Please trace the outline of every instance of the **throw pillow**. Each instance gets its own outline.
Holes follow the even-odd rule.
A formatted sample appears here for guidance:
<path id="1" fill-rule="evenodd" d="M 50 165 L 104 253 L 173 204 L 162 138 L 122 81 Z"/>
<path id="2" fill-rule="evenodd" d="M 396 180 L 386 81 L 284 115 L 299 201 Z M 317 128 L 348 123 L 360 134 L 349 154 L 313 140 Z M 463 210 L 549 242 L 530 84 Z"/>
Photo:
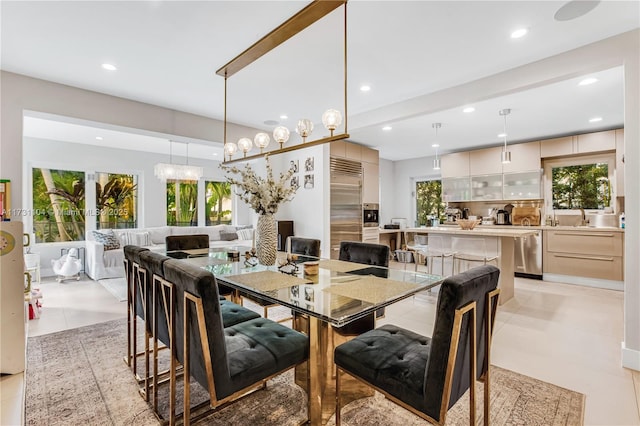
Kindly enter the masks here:
<path id="1" fill-rule="evenodd" d="M 224 241 L 228 241 L 237 240 L 238 238 L 238 234 L 235 232 L 220 232 L 220 239 Z"/>
<path id="2" fill-rule="evenodd" d="M 145 247 L 151 245 L 151 241 L 149 232 L 139 232 L 137 233 L 133 233 L 132 237 L 130 237 L 130 242 L 131 240 L 133 245 L 134 244 L 138 246 Z"/>
<path id="3" fill-rule="evenodd" d="M 243 240 L 251 240 L 253 237 L 254 229 L 241 229 L 237 231 L 238 239 Z"/>
<path id="4" fill-rule="evenodd" d="M 92 232 L 95 240 L 103 245 L 105 251 L 109 250 L 120 249 L 120 243 L 118 239 L 113 232 L 102 232 L 93 230 Z"/>

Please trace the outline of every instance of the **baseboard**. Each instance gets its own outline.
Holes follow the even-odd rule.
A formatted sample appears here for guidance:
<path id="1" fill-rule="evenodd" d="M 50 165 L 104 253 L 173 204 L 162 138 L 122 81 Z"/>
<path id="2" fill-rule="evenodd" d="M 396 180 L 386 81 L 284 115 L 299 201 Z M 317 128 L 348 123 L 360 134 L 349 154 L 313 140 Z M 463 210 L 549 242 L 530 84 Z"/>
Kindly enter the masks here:
<path id="1" fill-rule="evenodd" d="M 624 289 L 624 281 L 619 281 L 591 278 L 545 273 L 543 275 L 543 280 L 547 281 L 578 285 L 599 288 L 623 291 Z"/>
<path id="2" fill-rule="evenodd" d="M 625 342 L 621 342 L 622 352 L 622 365 L 623 367 L 635 370 L 640 371 L 640 351 L 631 349 L 625 347 Z"/>

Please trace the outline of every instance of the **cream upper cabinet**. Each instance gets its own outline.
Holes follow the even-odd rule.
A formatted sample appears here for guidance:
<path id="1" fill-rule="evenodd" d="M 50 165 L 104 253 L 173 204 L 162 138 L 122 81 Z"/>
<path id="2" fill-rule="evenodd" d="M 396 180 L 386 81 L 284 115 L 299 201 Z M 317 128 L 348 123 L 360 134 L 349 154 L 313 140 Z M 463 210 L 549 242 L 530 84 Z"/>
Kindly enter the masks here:
<path id="1" fill-rule="evenodd" d="M 538 171 L 541 167 L 541 145 L 540 141 L 536 141 L 527 143 L 508 145 L 508 149 L 511 153 L 511 163 L 503 164 L 503 172 L 505 173 L 529 171 Z"/>
<path id="2" fill-rule="evenodd" d="M 574 154 L 576 150 L 575 146 L 577 142 L 575 136 L 569 136 L 560 138 L 548 139 L 540 141 L 540 156 L 544 158 L 568 155 Z"/>
<path id="3" fill-rule="evenodd" d="M 376 164 L 380 163 L 379 162 L 379 151 L 367 147 L 361 146 L 361 156 L 362 162 L 366 162 Z"/>
<path id="4" fill-rule="evenodd" d="M 617 149 L 616 148 L 615 130 L 611 130 L 609 131 L 597 132 L 577 135 L 577 153 L 583 153 L 605 151 Z"/>
<path id="5" fill-rule="evenodd" d="M 624 129 L 616 129 L 615 132 L 616 158 L 616 170 L 615 174 L 616 180 L 616 196 L 620 197 L 625 195 L 624 188 Z"/>
<path id="6" fill-rule="evenodd" d="M 343 140 L 337 140 L 339 141 L 334 141 L 330 143 L 330 155 L 334 157 L 346 158 L 346 147 L 347 143 Z"/>
<path id="7" fill-rule="evenodd" d="M 469 167 L 470 151 L 454 153 L 441 156 L 441 178 L 458 177 L 470 176 Z"/>
<path id="8" fill-rule="evenodd" d="M 362 162 L 363 170 L 363 186 L 362 203 L 379 203 L 380 198 L 379 195 L 379 165 L 377 164 L 366 162 Z"/>
<path id="9" fill-rule="evenodd" d="M 503 149 L 502 147 L 493 147 L 479 150 L 470 151 L 469 168 L 469 174 L 472 176 L 481 175 L 498 174 L 502 173 L 501 153 Z"/>
<path id="10" fill-rule="evenodd" d="M 348 160 L 349 159 L 357 161 L 361 161 L 362 159 L 361 150 L 361 146 L 356 144 L 350 143 L 346 143 L 345 156 Z"/>

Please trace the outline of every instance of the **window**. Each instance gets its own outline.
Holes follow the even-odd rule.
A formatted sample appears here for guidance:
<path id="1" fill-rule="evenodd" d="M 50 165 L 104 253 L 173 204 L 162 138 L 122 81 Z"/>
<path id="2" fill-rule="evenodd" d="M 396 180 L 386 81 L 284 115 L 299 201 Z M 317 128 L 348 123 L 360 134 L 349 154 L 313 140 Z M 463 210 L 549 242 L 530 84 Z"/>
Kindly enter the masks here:
<path id="1" fill-rule="evenodd" d="M 231 216 L 232 210 L 231 187 L 229 182 L 205 181 L 205 194 L 206 210 L 205 208 L 206 222 L 207 226 L 218 224 L 230 224 L 232 219 Z"/>
<path id="2" fill-rule="evenodd" d="M 547 196 L 554 210 L 569 210 L 573 209 L 602 210 L 612 207 L 613 189 L 612 181 L 614 170 L 615 158 L 611 155 L 598 155 L 555 160 L 545 162 L 545 179 L 548 183 L 547 188 Z"/>
<path id="3" fill-rule="evenodd" d="M 430 225 L 430 219 L 436 218 L 440 221 L 444 220 L 444 214 L 445 204 L 442 200 L 442 186 L 440 180 L 431 180 L 429 181 L 420 181 L 416 182 L 416 216 L 417 226 Z"/>
<path id="4" fill-rule="evenodd" d="M 197 205 L 198 199 L 197 182 L 189 181 L 167 180 L 167 188 L 166 192 L 167 196 L 167 225 L 180 226 L 197 226 Z"/>
<path id="5" fill-rule="evenodd" d="M 85 173 L 80 171 L 58 170 L 43 168 L 32 168 L 33 194 L 33 224 L 36 243 L 67 241 L 79 241 L 84 240 L 85 230 Z"/>
<path id="6" fill-rule="evenodd" d="M 100 173 L 96 173 L 96 225 L 97 229 L 111 228 L 133 228 L 137 227 L 137 176 L 126 174 Z"/>

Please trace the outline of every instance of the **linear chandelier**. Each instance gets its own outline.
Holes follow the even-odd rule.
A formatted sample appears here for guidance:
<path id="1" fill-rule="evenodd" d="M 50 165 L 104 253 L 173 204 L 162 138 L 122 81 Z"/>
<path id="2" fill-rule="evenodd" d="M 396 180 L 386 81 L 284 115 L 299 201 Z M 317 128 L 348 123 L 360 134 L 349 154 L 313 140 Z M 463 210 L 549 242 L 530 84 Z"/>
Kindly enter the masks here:
<path id="1" fill-rule="evenodd" d="M 189 143 L 186 143 L 186 164 L 173 164 L 172 157 L 172 142 L 174 141 L 169 140 L 170 148 L 170 163 L 157 163 L 154 167 L 154 175 L 161 180 L 186 180 L 190 181 L 195 180 L 199 180 L 203 175 L 203 167 L 193 166 L 188 164 L 189 159 L 188 148 Z"/>
<path id="2" fill-rule="evenodd" d="M 347 123 L 347 0 L 332 1 L 328 0 L 315 0 L 215 72 L 225 78 L 224 95 L 224 163 L 240 161 L 261 157 L 271 141 L 269 134 L 262 132 L 257 133 L 253 138 L 245 137 L 240 138 L 236 143 L 227 140 L 227 97 L 228 89 L 227 82 L 228 78 L 287 40 L 293 37 L 343 4 L 344 7 L 344 133 L 334 135 L 334 131 L 342 124 L 343 116 L 341 112 L 332 108 L 326 110 L 322 116 L 322 122 L 325 128 L 330 131 L 331 136 L 307 142 L 307 138 L 313 132 L 313 121 L 308 118 L 301 118 L 298 122 L 295 130 L 302 138 L 302 143 L 295 145 L 283 146 L 288 142 L 291 130 L 283 126 L 276 127 L 272 134 L 274 140 L 279 144 L 279 148 L 268 151 L 270 155 L 278 154 L 334 141 L 348 138 Z M 252 150 L 254 145 L 261 151 L 257 154 L 246 155 Z M 233 157 L 239 150 L 244 156 L 234 159 Z"/>

